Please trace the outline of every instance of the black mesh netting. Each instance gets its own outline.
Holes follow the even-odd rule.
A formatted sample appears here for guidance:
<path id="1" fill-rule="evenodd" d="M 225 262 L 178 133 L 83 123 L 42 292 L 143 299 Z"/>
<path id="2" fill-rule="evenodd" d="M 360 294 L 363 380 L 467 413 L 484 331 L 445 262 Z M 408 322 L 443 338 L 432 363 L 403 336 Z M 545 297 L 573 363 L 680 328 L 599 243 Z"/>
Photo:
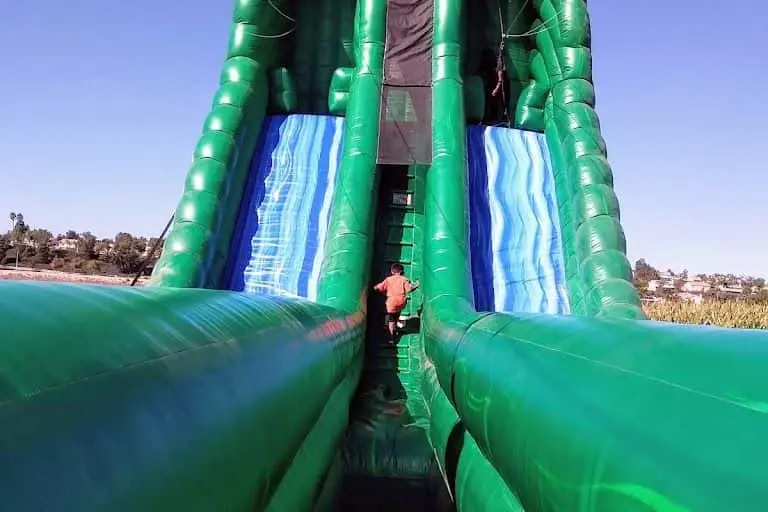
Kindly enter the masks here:
<path id="1" fill-rule="evenodd" d="M 432 115 L 431 106 L 431 87 L 397 87 L 384 85 L 382 92 L 383 97 L 381 105 L 378 152 L 378 163 L 399 165 L 406 164 L 431 164 L 432 145 L 431 122 Z"/>
<path id="2" fill-rule="evenodd" d="M 431 163 L 432 146 L 431 121 L 432 116 L 431 103 L 431 68 L 433 25 L 433 0 L 387 0 L 387 31 L 384 62 L 384 82 L 379 123 L 378 163 L 398 165 Z"/>

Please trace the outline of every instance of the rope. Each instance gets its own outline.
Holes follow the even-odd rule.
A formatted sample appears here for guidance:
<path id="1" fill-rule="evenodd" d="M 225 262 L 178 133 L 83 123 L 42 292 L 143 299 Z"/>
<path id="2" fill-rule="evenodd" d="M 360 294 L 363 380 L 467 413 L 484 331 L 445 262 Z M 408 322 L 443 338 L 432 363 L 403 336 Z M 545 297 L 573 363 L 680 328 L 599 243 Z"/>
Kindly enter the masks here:
<path id="1" fill-rule="evenodd" d="M 525 0 L 525 1 L 521 7 L 518 12 L 509 24 L 510 27 L 513 27 L 520 17 L 524 11 L 530 0 Z M 499 6 L 500 15 L 501 17 L 501 9 Z"/>
<path id="2" fill-rule="evenodd" d="M 272 35 L 268 35 L 254 34 L 255 37 L 263 39 L 279 39 L 287 36 L 295 32 L 296 26 L 295 28 L 296 19 L 288 15 L 284 12 L 275 4 L 273 0 L 267 0 L 268 4 L 281 16 L 295 25 L 283 33 Z"/>
<path id="3" fill-rule="evenodd" d="M 562 9 L 556 10 L 555 14 L 536 27 L 519 34 L 511 34 L 505 29 L 503 16 L 500 4 L 498 10 L 500 29 L 500 40 L 498 48 L 496 69 L 497 77 L 497 82 L 491 94 L 492 97 L 496 97 L 500 93 L 507 127 L 511 127 L 513 124 L 509 111 L 504 84 L 505 80 L 505 67 L 503 59 L 506 39 L 522 38 L 534 36 L 549 29 L 548 25 L 560 16 Z M 525 0 L 520 8 L 509 24 L 510 26 L 514 26 L 521 16 L 530 2 L 530 0 Z"/>
<path id="4" fill-rule="evenodd" d="M 505 38 L 520 38 L 525 37 L 534 36 L 549 29 L 548 24 L 560 16 L 561 11 L 556 11 L 554 15 L 549 18 L 540 25 L 534 29 L 529 30 L 520 34 L 514 34 L 504 33 L 502 37 Z"/>
<path id="5" fill-rule="evenodd" d="M 285 37 L 291 34 L 291 33 L 295 32 L 295 27 L 293 27 L 288 30 L 280 34 L 270 35 L 268 35 L 254 34 L 255 37 L 265 39 L 277 39 Z"/>
<path id="6" fill-rule="evenodd" d="M 143 260 L 141 264 L 139 269 L 133 279 L 130 285 L 131 287 L 135 286 L 138 280 L 143 273 L 148 263 L 155 253 L 160 244 L 163 240 L 173 221 L 175 217 L 175 214 L 173 214 L 168 221 L 161 234 Z"/>
<path id="7" fill-rule="evenodd" d="M 291 17 L 286 14 L 277 6 L 273 3 L 273 0 L 268 0 L 269 5 L 279 14 L 289 21 L 294 22 L 295 24 L 296 20 L 295 19 Z"/>
<path id="8" fill-rule="evenodd" d="M 501 96 L 503 109 L 503 116 L 506 121 L 507 127 L 511 127 L 513 123 L 510 117 L 505 88 L 505 73 L 506 71 L 504 61 L 505 37 L 506 32 L 504 26 L 501 8 L 499 5 L 500 38 L 497 53 L 497 61 L 496 66 L 497 82 L 491 94 L 492 97 L 496 97 L 500 92 Z"/>

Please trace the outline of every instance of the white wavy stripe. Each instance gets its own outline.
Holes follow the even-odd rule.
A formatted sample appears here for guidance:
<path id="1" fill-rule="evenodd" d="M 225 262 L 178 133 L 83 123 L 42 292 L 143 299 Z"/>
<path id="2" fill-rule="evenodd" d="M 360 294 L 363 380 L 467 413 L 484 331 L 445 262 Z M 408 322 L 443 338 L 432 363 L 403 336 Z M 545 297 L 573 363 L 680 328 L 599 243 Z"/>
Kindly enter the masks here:
<path id="1" fill-rule="evenodd" d="M 553 285 L 553 266 L 551 249 L 552 231 L 553 227 L 545 193 L 545 170 L 542 165 L 543 159 L 536 143 L 536 134 L 528 132 L 520 132 L 522 150 L 527 156 L 529 163 L 528 173 L 531 179 L 528 196 L 532 213 L 536 220 L 538 247 L 532 246 L 532 252 L 538 249 L 534 257 L 536 269 L 537 283 L 540 289 L 540 295 L 537 310 L 541 312 L 557 313 L 556 289 Z"/>
<path id="2" fill-rule="evenodd" d="M 516 274 L 520 271 L 518 262 L 512 257 L 519 253 L 520 237 L 520 232 L 517 228 L 520 220 L 520 216 L 515 199 L 515 188 L 517 165 L 513 152 L 511 152 L 504 132 L 489 128 L 489 140 L 494 147 L 499 156 L 494 172 L 500 176 L 494 184 L 492 199 L 494 206 L 499 208 L 503 212 L 499 219 L 491 220 L 505 225 L 493 230 L 494 261 L 500 261 L 495 266 L 493 276 L 494 282 L 495 308 L 502 311 L 515 310 L 515 302 L 524 297 L 515 290 L 514 284 L 518 279 Z M 500 296 L 497 290 L 504 290 Z"/>
<path id="3" fill-rule="evenodd" d="M 504 273 L 503 274 L 504 264 L 500 257 L 501 252 L 499 246 L 503 239 L 504 215 L 502 208 L 503 202 L 495 199 L 495 185 L 499 175 L 499 155 L 496 145 L 491 138 L 493 134 L 490 128 L 485 128 L 483 135 L 487 168 L 487 174 L 489 206 L 491 221 L 491 240 L 492 272 L 494 295 L 494 304 L 496 308 L 505 303 L 507 290 L 503 285 Z M 497 282 L 500 278 L 502 286 Z"/>
<path id="4" fill-rule="evenodd" d="M 323 124 L 318 116 L 307 116 L 300 143 L 303 147 L 294 149 L 294 155 L 298 156 L 298 161 L 294 169 L 294 176 L 298 183 L 292 195 L 293 200 L 291 209 L 290 222 L 283 221 L 283 240 L 290 241 L 286 246 L 284 265 L 288 272 L 284 278 L 284 287 L 298 294 L 299 288 L 299 279 L 302 274 L 302 268 L 309 238 L 309 230 L 311 223 L 310 217 L 317 181 L 316 177 L 318 172 L 322 172 L 323 164 L 320 160 L 323 140 Z"/>
<path id="5" fill-rule="evenodd" d="M 273 165 L 269 176 L 271 185 L 267 190 L 267 195 L 262 205 L 265 211 L 269 212 L 267 228 L 265 233 L 266 237 L 261 236 L 257 233 L 255 239 L 261 239 L 261 248 L 260 274 L 269 285 L 270 290 L 276 295 L 283 295 L 286 290 L 283 284 L 283 277 L 285 273 L 282 256 L 284 252 L 285 225 L 282 221 L 284 217 L 292 215 L 291 199 L 295 196 L 291 192 L 292 184 L 295 180 L 294 176 L 297 157 L 300 153 L 294 149 L 303 138 L 302 131 L 303 125 L 297 116 L 289 116 L 283 124 L 284 131 L 280 135 L 275 150 L 277 165 Z"/>
<path id="6" fill-rule="evenodd" d="M 493 130 L 493 139 L 499 155 L 498 170 L 499 178 L 494 188 L 496 201 L 498 202 L 503 213 L 504 228 L 500 232 L 504 239 L 499 241 L 498 258 L 503 263 L 499 272 L 495 273 L 494 295 L 497 288 L 504 288 L 504 302 L 499 305 L 504 310 L 515 310 L 520 309 L 519 303 L 527 299 L 527 293 L 520 293 L 516 284 L 520 282 L 521 266 L 514 256 L 519 254 L 524 242 L 524 233 L 519 227 L 524 222 L 520 205 L 515 196 L 519 191 L 516 185 L 519 173 L 518 163 L 511 148 L 507 132 L 499 130 Z"/>
<path id="7" fill-rule="evenodd" d="M 537 217 L 542 220 L 541 225 L 539 268 L 539 272 L 542 277 L 539 282 L 542 288 L 542 298 L 541 311 L 546 313 L 555 314 L 559 312 L 558 297 L 556 282 L 552 278 L 555 274 L 553 255 L 554 226 L 547 202 L 546 177 L 548 170 L 544 165 L 544 160 L 540 152 L 537 138 L 539 134 L 529 133 L 523 133 L 527 153 L 531 161 L 531 174 L 536 177 L 536 183 L 533 187 L 532 197 Z"/>
<path id="8" fill-rule="evenodd" d="M 559 266 L 554 264 L 553 258 L 553 270 L 556 276 L 560 276 L 555 281 L 556 293 L 558 298 L 559 314 L 570 314 L 570 304 L 567 287 L 567 280 L 565 276 L 565 259 L 560 221 L 559 207 L 561 199 L 557 197 L 555 186 L 555 170 L 552 163 L 551 154 L 544 134 L 539 134 L 537 139 L 539 146 L 539 152 L 543 157 L 543 164 L 546 170 L 547 186 L 544 193 L 550 195 L 552 206 L 551 217 L 553 233 L 553 249 L 552 254 L 558 257 Z"/>
<path id="9" fill-rule="evenodd" d="M 317 249 L 314 260 L 311 274 L 308 285 L 308 298 L 311 300 L 317 300 L 317 290 L 319 278 L 324 256 L 324 251 L 331 206 L 335 190 L 337 172 L 340 164 L 342 146 L 344 129 L 344 118 L 338 117 L 334 117 L 332 121 L 334 130 L 332 143 L 330 151 L 330 159 L 328 167 L 327 187 L 324 194 L 318 225 L 318 234 Z"/>
<path id="10" fill-rule="evenodd" d="M 277 140 L 273 139 L 266 141 L 267 147 L 276 142 L 272 154 L 269 168 L 265 170 L 268 174 L 264 182 L 264 199 L 258 209 L 259 227 L 251 242 L 253 251 L 249 267 L 246 272 L 248 286 L 258 293 L 268 293 L 272 295 L 283 295 L 279 259 L 281 248 L 281 220 L 285 211 L 285 204 L 281 199 L 284 194 L 288 194 L 285 169 L 293 169 L 293 155 L 291 149 L 294 145 L 294 141 L 299 134 L 300 126 L 296 118 L 290 116 L 283 120 L 277 118 L 272 121 L 280 124 L 280 131 L 273 135 Z"/>
<path id="11" fill-rule="evenodd" d="M 535 173 L 541 176 L 542 180 L 539 207 L 542 214 L 546 214 L 548 221 L 547 225 L 548 229 L 542 240 L 543 246 L 543 252 L 547 257 L 543 262 L 546 266 L 544 274 L 551 277 L 543 280 L 541 284 L 546 285 L 547 313 L 556 314 L 563 312 L 563 302 L 559 290 L 561 282 L 565 279 L 557 280 L 557 270 L 555 262 L 558 257 L 562 260 L 562 251 L 558 243 L 559 237 L 559 228 L 557 216 L 557 202 L 554 191 L 551 169 L 548 165 L 547 151 L 542 151 L 544 138 L 544 134 L 528 134 L 528 147 L 530 153 L 535 153 L 538 157 L 535 162 Z"/>
<path id="12" fill-rule="evenodd" d="M 536 269 L 536 244 L 539 221 L 534 211 L 530 191 L 535 188 L 535 176 L 530 175 L 531 163 L 519 132 L 504 131 L 501 135 L 505 143 L 506 157 L 515 167 L 508 188 L 506 200 L 512 205 L 517 215 L 518 224 L 513 225 L 517 244 L 512 248 L 514 253 L 510 254 L 510 260 L 515 263 L 510 266 L 511 284 L 516 293 L 512 293 L 516 300 L 507 306 L 508 310 L 521 311 L 538 311 L 542 293 L 538 283 L 538 277 Z"/>
<path id="13" fill-rule="evenodd" d="M 251 240 L 251 257 L 244 273 L 245 281 L 245 291 L 253 293 L 268 293 L 275 289 L 275 282 L 265 282 L 263 277 L 269 278 L 273 275 L 274 269 L 266 268 L 271 260 L 264 255 L 264 248 L 273 248 L 277 241 L 273 234 L 271 244 L 266 242 L 274 228 L 271 197 L 274 193 L 273 186 L 275 179 L 273 172 L 274 168 L 279 168 L 282 155 L 278 144 L 269 157 L 267 167 L 263 172 L 267 175 L 264 180 L 265 197 L 254 213 L 258 219 L 258 228 L 256 234 Z M 264 144 L 268 146 L 276 137 L 280 140 L 285 140 L 286 134 L 286 123 L 281 124 L 274 119 L 269 119 L 270 127 Z M 251 172 L 256 172 L 260 169 L 251 169 Z"/>
<path id="14" fill-rule="evenodd" d="M 527 291 L 519 289 L 525 285 L 522 281 L 524 273 L 519 256 L 524 247 L 524 232 L 520 228 L 525 222 L 520 202 L 519 164 L 510 139 L 510 132 L 498 130 L 493 130 L 494 136 L 493 140 L 497 147 L 500 155 L 500 163 L 502 167 L 499 171 L 504 180 L 496 186 L 494 200 L 502 205 L 505 212 L 503 222 L 506 222 L 505 230 L 501 232 L 505 238 L 499 241 L 499 256 L 503 263 L 498 272 L 494 290 L 502 287 L 506 289 L 506 301 L 497 305 L 497 309 L 508 311 L 524 310 L 528 309 L 524 303 L 528 297 Z"/>
<path id="15" fill-rule="evenodd" d="M 538 154 L 542 155 L 542 164 L 544 168 L 545 183 L 544 194 L 550 198 L 551 206 L 550 218 L 552 229 L 552 240 L 551 259 L 553 279 L 552 279 L 558 306 L 557 314 L 570 314 L 570 305 L 565 274 L 565 261 L 560 223 L 559 208 L 559 199 L 556 194 L 555 185 L 554 170 L 548 145 L 544 134 L 537 134 Z"/>
<path id="16" fill-rule="evenodd" d="M 297 199 L 299 203 L 299 213 L 293 221 L 303 223 L 302 229 L 304 236 L 293 244 L 295 256 L 294 274 L 295 290 L 299 293 L 299 283 L 301 279 L 311 273 L 314 260 L 314 254 L 312 261 L 307 261 L 307 251 L 317 245 L 316 223 L 317 219 L 313 218 L 313 210 L 318 201 L 322 201 L 325 191 L 319 189 L 319 179 L 320 173 L 327 173 L 327 162 L 322 160 L 323 144 L 326 133 L 332 126 L 325 117 L 314 116 L 313 120 L 315 124 L 312 137 L 307 137 L 311 146 L 305 154 L 301 163 L 302 175 L 306 177 L 303 183 L 303 192 Z"/>
<path id="17" fill-rule="evenodd" d="M 288 214 L 281 224 L 281 240 L 285 241 L 279 264 L 283 272 L 281 282 L 283 289 L 290 293 L 297 294 L 302 265 L 309 234 L 312 195 L 316 186 L 316 173 L 323 167 L 320 161 L 322 145 L 322 137 L 318 138 L 318 133 L 322 134 L 322 129 L 318 129 L 319 121 L 318 116 L 304 116 L 300 118 L 302 125 L 298 143 L 292 150 L 295 162 L 291 170 L 291 189 L 286 200 L 285 212 Z"/>

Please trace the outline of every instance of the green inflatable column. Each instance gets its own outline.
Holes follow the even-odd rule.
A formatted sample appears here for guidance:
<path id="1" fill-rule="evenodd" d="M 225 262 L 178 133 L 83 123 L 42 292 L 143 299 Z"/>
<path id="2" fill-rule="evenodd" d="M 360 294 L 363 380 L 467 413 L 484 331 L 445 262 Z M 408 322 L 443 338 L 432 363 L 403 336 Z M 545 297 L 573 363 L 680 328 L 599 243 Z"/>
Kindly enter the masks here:
<path id="1" fill-rule="evenodd" d="M 560 211 L 565 240 L 573 246 L 585 304 L 573 303 L 572 310 L 590 315 L 645 318 L 637 292 L 632 283 L 632 271 L 626 256 L 626 241 L 619 220 L 618 202 L 612 186 L 612 175 L 606 156 L 605 143 L 600 133 L 598 117 L 594 110 L 595 96 L 592 84 L 590 38 L 587 8 L 585 0 L 541 0 L 534 3 L 547 27 L 536 34 L 537 45 L 546 63 L 552 86 L 545 110 L 546 132 L 550 148 L 559 147 L 562 152 L 560 159 L 553 154 L 556 170 L 556 180 L 565 180 L 570 194 L 570 211 Z"/>
<path id="2" fill-rule="evenodd" d="M 549 78 L 543 58 L 537 49 L 533 49 L 528 54 L 530 73 L 529 81 L 523 89 L 517 102 L 515 117 L 515 123 L 516 127 L 527 130 L 544 131 L 545 127 L 544 114 L 545 101 L 550 89 Z"/>
<path id="3" fill-rule="evenodd" d="M 174 223 L 165 242 L 162 255 L 153 272 L 152 283 L 156 285 L 178 287 L 193 287 L 216 286 L 225 262 L 252 154 L 268 104 L 268 71 L 280 61 L 280 49 L 286 46 L 284 38 L 273 37 L 291 30 L 292 22 L 284 13 L 286 1 L 275 0 L 270 3 L 254 0 L 238 1 L 234 11 L 228 54 L 213 105 L 195 150 L 193 163 L 188 173 L 183 194 L 176 211 Z"/>
<path id="4" fill-rule="evenodd" d="M 462 0 L 435 0 L 435 15 L 433 53 L 433 91 L 432 100 L 433 160 L 426 179 L 424 260 L 424 308 L 423 315 L 428 355 L 435 360 L 452 350 L 429 351 L 434 343 L 452 346 L 459 341 L 466 325 L 475 317 L 469 263 L 467 178 L 466 167 L 466 134 L 461 57 Z M 440 371 L 451 367 L 452 361 L 436 361 L 436 368 L 442 385 L 449 376 Z"/>
<path id="5" fill-rule="evenodd" d="M 365 311 L 372 246 L 371 234 L 375 220 L 377 187 L 377 173 L 378 121 L 381 98 L 386 19 L 386 0 L 359 0 L 357 5 L 354 50 L 355 69 L 350 88 L 346 110 L 345 132 L 342 155 L 332 207 L 319 289 L 318 301 L 345 311 Z"/>

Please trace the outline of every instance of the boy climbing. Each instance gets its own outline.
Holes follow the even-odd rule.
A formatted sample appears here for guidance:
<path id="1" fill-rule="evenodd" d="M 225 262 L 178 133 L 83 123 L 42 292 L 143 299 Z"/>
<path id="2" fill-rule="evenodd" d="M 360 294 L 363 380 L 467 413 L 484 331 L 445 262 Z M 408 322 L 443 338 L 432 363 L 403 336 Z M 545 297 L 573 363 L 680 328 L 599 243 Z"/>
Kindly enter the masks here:
<path id="1" fill-rule="evenodd" d="M 404 308 L 407 302 L 407 295 L 418 288 L 419 284 L 410 282 L 407 278 L 403 276 L 404 269 L 402 265 L 398 263 L 393 263 L 390 268 L 391 274 L 373 288 L 377 291 L 386 294 L 386 312 L 385 319 L 388 329 L 390 337 L 390 342 L 394 342 L 396 325 L 401 312 Z"/>

